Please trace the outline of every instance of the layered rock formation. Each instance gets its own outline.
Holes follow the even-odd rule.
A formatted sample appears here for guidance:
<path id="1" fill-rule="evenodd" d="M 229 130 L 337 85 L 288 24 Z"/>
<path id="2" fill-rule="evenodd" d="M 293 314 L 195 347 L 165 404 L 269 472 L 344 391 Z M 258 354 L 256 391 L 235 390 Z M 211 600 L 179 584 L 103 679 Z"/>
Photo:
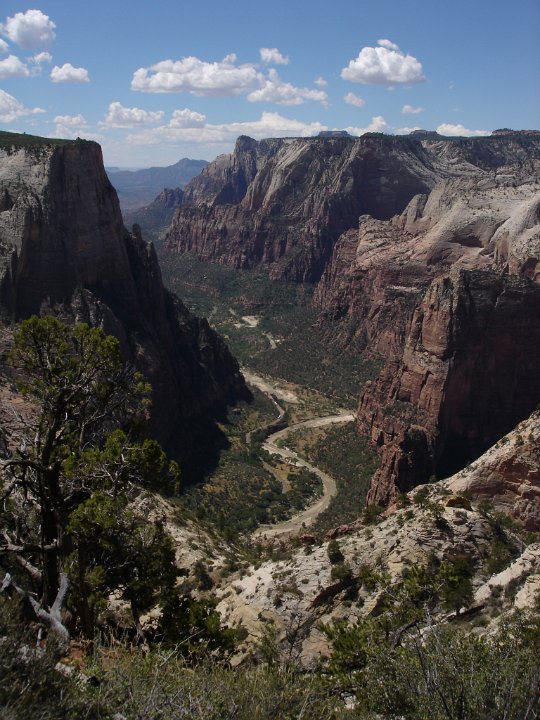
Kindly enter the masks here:
<path id="1" fill-rule="evenodd" d="M 96 323 L 119 338 L 126 358 L 139 367 L 151 382 L 153 388 L 152 433 L 163 442 L 187 451 L 193 426 L 238 393 L 245 393 L 245 386 L 237 364 L 222 341 L 204 320 L 191 315 L 178 299 L 164 289 L 154 248 L 145 243 L 136 226 L 130 234 L 124 227 L 116 194 L 105 173 L 99 146 L 91 142 L 61 142 L 0 135 L 0 245 L 3 251 L 0 266 L 0 305 L 5 317 L 16 320 L 41 312 L 54 312 L 64 317 Z"/>
<path id="2" fill-rule="evenodd" d="M 399 491 L 425 481 L 431 475 L 446 476 L 474 458 L 531 412 L 540 400 L 538 338 L 540 323 L 537 282 L 540 278 L 540 133 L 501 131 L 488 138 L 445 138 L 425 131 L 408 137 L 314 138 L 255 141 L 241 137 L 232 155 L 219 157 L 185 188 L 184 205 L 177 211 L 165 244 L 171 251 L 194 251 L 200 258 L 240 268 L 266 264 L 272 277 L 318 281 L 314 299 L 333 342 L 347 343 L 355 335 L 368 354 L 385 359 L 382 375 L 362 391 L 358 412 L 360 432 L 367 432 L 381 451 L 382 463 L 369 495 L 369 503 L 387 503 Z"/>
<path id="3" fill-rule="evenodd" d="M 509 431 L 535 408 L 540 397 L 540 288 L 529 280 L 492 271 L 474 271 L 457 268 L 433 281 L 421 302 L 414 311 L 400 361 L 389 362 L 376 381 L 366 384 L 360 399 L 358 421 L 362 430 L 368 432 L 382 453 L 382 464 L 372 483 L 367 502 L 385 504 L 399 491 L 404 491 L 432 476 L 446 477 L 477 457 L 496 440 Z"/>
<path id="4" fill-rule="evenodd" d="M 467 493 L 476 499 L 485 499 L 491 501 L 499 511 L 504 512 L 520 522 L 526 530 L 540 532 L 540 414 L 536 411 L 507 435 L 503 436 L 495 445 L 469 466 L 444 482 L 445 487 L 455 493 Z"/>
<path id="5" fill-rule="evenodd" d="M 430 192 L 439 181 L 449 179 L 494 179 L 508 163 L 522 163 L 524 170 L 540 157 L 540 140 L 519 135 L 466 140 L 369 135 L 359 138 L 291 138 L 256 141 L 245 137 L 238 138 L 234 154 L 219 157 L 185 187 L 184 206 L 176 213 L 165 246 L 178 252 L 194 251 L 200 258 L 242 268 L 268 263 L 272 277 L 314 281 L 319 279 L 331 255 L 334 245 L 342 233 L 358 226 L 358 217 L 367 214 L 379 219 L 389 219 L 402 211 L 414 196 Z"/>
<path id="6" fill-rule="evenodd" d="M 396 143 L 394 138 L 298 138 L 255 141 L 241 136 L 232 155 L 222 156 L 208 166 L 185 187 L 184 206 L 176 213 L 165 246 L 182 252 L 193 251 L 202 259 L 216 261 L 237 268 L 252 267 L 260 263 L 269 264 L 274 277 L 308 281 L 319 280 L 336 240 L 346 230 L 356 225 L 359 216 L 365 213 L 388 218 L 401 211 L 415 194 L 427 191 L 434 183 L 437 176 L 430 158 L 419 143 L 402 139 Z M 391 178 L 400 176 L 400 184 L 395 184 Z"/>

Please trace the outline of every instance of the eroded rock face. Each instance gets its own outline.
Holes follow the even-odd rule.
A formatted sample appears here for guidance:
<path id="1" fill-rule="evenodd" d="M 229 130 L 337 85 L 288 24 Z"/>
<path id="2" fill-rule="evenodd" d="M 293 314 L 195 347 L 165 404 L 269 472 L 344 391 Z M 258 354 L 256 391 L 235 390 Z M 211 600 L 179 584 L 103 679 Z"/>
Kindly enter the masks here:
<path id="1" fill-rule="evenodd" d="M 445 481 L 445 486 L 453 492 L 460 493 L 466 492 L 475 499 L 487 499 L 493 502 L 497 509 L 510 515 L 530 531 L 540 532 L 540 414 L 535 412 L 500 440 L 473 463 Z"/>
<path id="2" fill-rule="evenodd" d="M 265 264 L 273 277 L 315 281 L 320 279 L 340 234 L 358 227 L 358 217 L 368 214 L 378 219 L 388 219 L 400 213 L 417 194 L 427 194 L 441 181 L 500 183 L 509 164 L 521 163 L 521 174 L 530 174 L 534 160 L 540 158 L 540 138 L 513 135 L 479 139 L 459 139 L 375 136 L 332 138 L 291 138 L 256 141 L 245 137 L 239 138 L 234 153 L 217 158 L 185 187 L 184 205 L 176 214 L 166 241 L 166 248 L 180 252 L 193 251 L 201 258 L 239 268 Z M 470 228 L 463 228 L 463 241 L 474 234 L 474 222 Z"/>
<path id="3" fill-rule="evenodd" d="M 193 251 L 202 259 L 216 261 L 234 267 L 251 267 L 260 263 L 269 264 L 272 276 L 301 280 L 317 280 L 322 273 L 337 238 L 346 230 L 356 226 L 358 217 L 366 212 L 385 219 L 402 210 L 415 194 L 429 190 L 437 176 L 421 144 L 402 139 L 398 144 L 393 138 L 301 138 L 254 141 L 249 138 L 239 138 L 233 155 L 219 157 L 185 188 L 184 206 L 174 218 L 166 243 L 169 249 L 181 252 Z M 400 183 L 392 181 L 397 175 Z"/>
<path id="4" fill-rule="evenodd" d="M 473 458 L 530 413 L 540 400 L 540 388 L 535 378 L 538 313 L 537 289 L 525 279 L 540 280 L 540 134 L 505 132 L 487 138 L 453 139 L 425 133 L 408 137 L 316 138 L 255 141 L 241 137 L 233 155 L 220 157 L 187 186 L 183 205 L 176 215 L 165 245 L 172 250 L 194 252 L 202 259 L 242 268 L 266 264 L 272 277 L 318 281 L 313 300 L 333 341 L 346 344 L 354 337 L 367 354 L 384 360 L 385 367 L 379 378 L 362 392 L 359 409 L 359 428 L 369 432 L 383 459 L 368 499 L 372 502 L 388 502 L 397 492 L 426 480 L 431 474 L 448 475 Z"/>
<path id="5" fill-rule="evenodd" d="M 0 147 L 0 196 L 3 200 L 0 215 L 0 243 L 3 260 L 0 264 L 0 305 L 4 313 L 14 319 L 22 319 L 34 313 L 52 312 L 68 319 L 88 321 L 119 337 L 126 358 L 139 367 L 153 384 L 152 433 L 163 442 L 186 451 L 191 438 L 191 427 L 236 394 L 246 392 L 238 366 L 223 342 L 204 320 L 191 315 L 178 299 L 164 289 L 154 248 L 144 242 L 136 226 L 131 234 L 124 228 L 116 194 L 104 171 L 101 150 L 97 144 L 82 141 L 51 144 L 44 140 L 35 145 Z"/>
<path id="6" fill-rule="evenodd" d="M 527 279 L 495 272 L 455 269 L 433 281 L 419 306 L 414 311 L 401 359 L 387 365 L 377 380 L 367 384 L 360 398 L 358 420 L 360 426 L 381 449 L 382 465 L 373 481 L 367 502 L 386 504 L 397 493 L 427 480 L 430 475 L 448 476 L 482 453 L 496 440 L 508 432 L 534 409 L 540 396 L 540 382 L 537 370 L 540 362 L 540 287 Z"/>
<path id="7" fill-rule="evenodd" d="M 365 339 L 366 352 L 385 358 L 386 364 L 378 379 L 364 388 L 359 403 L 359 430 L 368 433 L 381 452 L 382 462 L 368 497 L 368 502 L 387 503 L 398 492 L 425 481 L 430 475 L 447 476 L 478 455 L 530 413 L 540 399 L 536 373 L 539 312 L 536 265 L 540 256 L 539 179 L 538 161 L 524 164 L 521 159 L 495 171 L 483 171 L 476 175 L 439 181 L 429 194 L 414 197 L 402 214 L 386 221 L 361 216 L 358 229 L 341 235 L 314 296 L 323 318 L 332 322 L 342 342 L 355 333 Z"/>

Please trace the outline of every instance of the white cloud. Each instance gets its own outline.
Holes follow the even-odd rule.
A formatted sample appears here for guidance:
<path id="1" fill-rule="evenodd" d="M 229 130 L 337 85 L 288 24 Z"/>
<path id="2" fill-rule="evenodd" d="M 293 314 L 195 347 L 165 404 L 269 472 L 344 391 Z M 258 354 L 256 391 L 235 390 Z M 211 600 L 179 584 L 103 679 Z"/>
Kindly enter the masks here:
<path id="1" fill-rule="evenodd" d="M 147 68 L 140 68 L 136 70 L 132 78 L 131 89 L 146 92 L 162 93 L 169 92 L 188 92 L 198 96 L 233 96 L 248 92 L 261 84 L 262 77 L 253 64 L 236 65 L 236 55 L 231 54 L 219 62 L 209 63 L 192 56 L 183 58 L 177 61 L 165 60 L 157 63 Z"/>
<path id="2" fill-rule="evenodd" d="M 447 136 L 462 136 L 466 137 L 491 135 L 491 131 L 485 130 L 471 130 L 466 128 L 461 124 L 442 123 L 436 129 L 439 134 Z"/>
<path id="3" fill-rule="evenodd" d="M 73 139 L 81 138 L 88 140 L 93 140 L 100 143 L 104 142 L 106 138 L 100 134 L 86 131 L 80 127 L 75 127 L 70 124 L 57 123 L 54 132 L 50 134 L 52 138 Z"/>
<path id="4" fill-rule="evenodd" d="M 8 57 L 0 61 L 0 78 L 2 79 L 12 77 L 26 77 L 30 75 L 30 72 L 28 68 L 20 59 L 13 55 L 9 55 Z"/>
<path id="5" fill-rule="evenodd" d="M 388 40 L 381 40 L 378 47 L 364 47 L 360 52 L 357 58 L 350 61 L 347 68 L 342 69 L 341 76 L 344 80 L 366 84 L 386 84 L 391 85 L 417 83 L 425 80 L 421 63 L 413 56 L 404 54 L 397 45 Z"/>
<path id="6" fill-rule="evenodd" d="M 364 134 L 368 132 L 388 132 L 392 130 L 392 129 L 382 116 L 374 116 L 368 126 L 364 128 L 356 127 L 349 127 L 345 128 L 349 134 L 359 136 Z"/>
<path id="7" fill-rule="evenodd" d="M 54 118 L 55 123 L 67 126 L 83 127 L 87 126 L 86 119 L 80 114 L 74 116 L 66 115 L 59 115 Z"/>
<path id="8" fill-rule="evenodd" d="M 31 61 L 39 65 L 44 63 L 48 63 L 52 62 L 52 55 L 48 52 L 44 51 L 44 52 L 39 53 L 32 57 Z"/>
<path id="9" fill-rule="evenodd" d="M 112 102 L 109 106 L 107 114 L 104 121 L 99 124 L 112 128 L 129 128 L 160 122 L 164 115 L 164 111 L 148 111 L 138 108 L 129 108 L 122 106 L 120 102 Z"/>
<path id="10" fill-rule="evenodd" d="M 54 30 L 56 26 L 54 22 L 46 15 L 39 10 L 31 9 L 23 13 L 19 12 L 12 17 L 8 17 L 5 24 L 2 27 L 3 33 L 12 41 L 24 49 L 32 50 L 43 46 L 47 46 L 54 40 L 55 36 Z"/>
<path id="11" fill-rule="evenodd" d="M 401 111 L 402 114 L 419 114 L 423 112 L 424 112 L 425 108 L 418 106 L 419 107 L 414 107 L 410 105 L 406 104 L 407 105 L 404 105 Z"/>
<path id="12" fill-rule="evenodd" d="M 320 102 L 326 105 L 328 98 L 327 93 L 322 90 L 296 87 L 289 83 L 283 82 L 275 69 L 270 69 L 268 76 L 262 87 L 251 92 L 247 97 L 248 101 L 253 102 L 269 102 L 289 106 L 302 104 L 308 100 Z"/>
<path id="13" fill-rule="evenodd" d="M 363 99 L 351 92 L 348 92 L 344 97 L 344 101 L 348 104 L 357 107 L 362 107 L 365 105 L 365 101 Z"/>
<path id="14" fill-rule="evenodd" d="M 5 53 L 8 51 L 9 47 L 7 43 L 2 39 L 0 37 L 0 53 Z"/>
<path id="15" fill-rule="evenodd" d="M 45 112 L 42 108 L 26 108 L 14 97 L 0 89 L 0 122 L 9 123 L 14 121 L 20 117 Z"/>
<path id="16" fill-rule="evenodd" d="M 290 62 L 288 56 L 284 56 L 277 48 L 260 48 L 260 56 L 262 61 L 267 64 L 280 65 L 286 65 Z"/>
<path id="17" fill-rule="evenodd" d="M 179 143 L 216 144 L 233 143 L 239 135 L 248 135 L 256 139 L 271 137 L 299 136 L 306 137 L 316 135 L 328 127 L 318 122 L 307 123 L 284 117 L 277 113 L 269 112 L 263 112 L 259 120 L 218 124 L 206 124 L 195 127 L 181 127 L 173 125 L 174 117 L 168 125 L 142 131 L 128 136 L 127 141 L 133 145 L 145 145 L 167 143 Z"/>
<path id="18" fill-rule="evenodd" d="M 320 87 L 324 87 L 327 86 L 327 81 L 322 77 L 318 77 L 314 80 L 314 84 L 315 84 Z"/>
<path id="19" fill-rule="evenodd" d="M 50 74 L 51 82 L 60 83 L 84 83 L 89 82 L 89 78 L 88 71 L 84 68 L 81 67 L 77 68 L 70 63 L 65 63 L 62 67 L 54 66 Z"/>
<path id="20" fill-rule="evenodd" d="M 406 127 L 394 128 L 394 133 L 398 135 L 406 135 L 411 133 L 414 131 L 422 129 L 418 126 L 413 126 L 415 127 Z"/>
<path id="21" fill-rule="evenodd" d="M 187 108 L 174 111 L 169 125 L 173 128 L 195 128 L 204 127 L 206 119 L 206 116 L 195 111 L 192 111 Z"/>
<path id="22" fill-rule="evenodd" d="M 398 45 L 387 39 L 379 39 L 377 42 L 379 46 L 386 48 L 386 49 L 395 51 L 400 52 L 400 49 Z"/>

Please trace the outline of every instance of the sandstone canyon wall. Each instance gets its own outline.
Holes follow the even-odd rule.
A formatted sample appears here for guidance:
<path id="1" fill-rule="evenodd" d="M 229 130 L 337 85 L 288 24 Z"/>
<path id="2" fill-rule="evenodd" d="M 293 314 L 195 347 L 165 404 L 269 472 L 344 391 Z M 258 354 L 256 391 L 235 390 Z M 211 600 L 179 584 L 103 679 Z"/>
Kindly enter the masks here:
<path id="1" fill-rule="evenodd" d="M 381 452 L 382 465 L 372 484 L 368 502 L 387 503 L 400 491 L 426 480 L 430 475 L 446 476 L 474 458 L 526 416 L 540 402 L 540 314 L 538 282 L 540 273 L 540 133 L 504 131 L 485 138 L 443 138 L 434 133 L 397 137 L 370 135 L 359 138 L 294 138 L 257 141 L 239 137 L 234 153 L 211 162 L 185 189 L 182 207 L 176 213 L 165 244 L 170 251 L 193 252 L 200 258 L 239 268 L 267 265 L 271 277 L 318 282 L 313 301 L 335 341 L 348 342 L 352 334 L 361 337 L 365 352 L 386 361 L 380 376 L 361 391 L 358 414 L 359 430 L 368 433 Z"/>
<path id="2" fill-rule="evenodd" d="M 100 147 L 96 143 L 83 141 L 65 142 L 0 137 L 0 309 L 8 321 L 25 318 L 34 313 L 51 312 L 70 319 L 99 325 L 119 338 L 126 358 L 142 370 L 153 386 L 151 432 L 164 443 L 185 455 L 193 438 L 192 427 L 235 397 L 247 392 L 237 364 L 221 339 L 204 320 L 191 315 L 178 299 L 164 289 L 154 248 L 143 240 L 137 227 L 130 233 L 124 227 L 116 193 L 105 174 Z"/>

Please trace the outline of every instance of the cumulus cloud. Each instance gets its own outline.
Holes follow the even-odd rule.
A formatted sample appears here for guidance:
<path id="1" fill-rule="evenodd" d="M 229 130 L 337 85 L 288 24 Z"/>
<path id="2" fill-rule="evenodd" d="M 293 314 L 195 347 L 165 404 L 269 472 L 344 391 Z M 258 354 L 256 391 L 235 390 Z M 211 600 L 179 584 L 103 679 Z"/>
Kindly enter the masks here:
<path id="1" fill-rule="evenodd" d="M 414 107 L 410 105 L 406 104 L 407 105 L 404 105 L 401 111 L 402 114 L 418 114 L 424 112 L 425 108 L 418 106 L 419 107 Z"/>
<path id="2" fill-rule="evenodd" d="M 378 40 L 378 47 L 364 47 L 360 52 L 357 58 L 350 61 L 348 67 L 341 70 L 341 77 L 345 80 L 367 84 L 384 84 L 388 85 L 417 83 L 425 81 L 422 65 L 413 55 L 405 55 L 396 44 L 388 40 Z"/>
<path id="3" fill-rule="evenodd" d="M 265 64 L 282 65 L 286 65 L 290 62 L 288 56 L 284 56 L 277 48 L 262 48 L 259 50 L 261 59 Z"/>
<path id="4" fill-rule="evenodd" d="M 364 128 L 356 127 L 349 127 L 345 128 L 349 134 L 359 136 L 364 134 L 368 132 L 388 132 L 392 129 L 390 126 L 382 116 L 374 116 L 368 126 Z"/>
<path id="5" fill-rule="evenodd" d="M 199 96 L 233 96 L 248 92 L 260 84 L 261 76 L 253 64 L 236 65 L 236 56 L 232 53 L 219 62 L 208 63 L 192 56 L 183 58 L 177 61 L 165 60 L 157 63 L 147 68 L 140 68 L 136 70 L 132 78 L 131 89 L 146 92 L 160 93 L 173 92 L 187 92 Z"/>
<path id="6" fill-rule="evenodd" d="M 299 136 L 306 137 L 315 135 L 328 127 L 317 122 L 307 123 L 288 118 L 273 112 L 263 112 L 259 120 L 218 124 L 205 123 L 201 125 L 188 127 L 180 127 L 175 121 L 175 114 L 168 125 L 145 130 L 128 136 L 128 142 L 134 145 L 143 145 L 166 143 L 183 143 L 216 144 L 233 143 L 239 135 L 248 135 L 256 139 L 271 137 Z"/>
<path id="7" fill-rule="evenodd" d="M 464 137 L 479 136 L 490 135 L 492 131 L 484 130 L 471 130 L 466 128 L 461 124 L 442 123 L 436 129 L 439 134 L 447 136 L 460 136 Z"/>
<path id="8" fill-rule="evenodd" d="M 39 65 L 44 63 L 48 63 L 52 62 L 52 55 L 48 52 L 44 51 L 44 52 L 39 53 L 32 57 L 31 61 Z"/>
<path id="9" fill-rule="evenodd" d="M 248 101 L 253 102 L 269 102 L 289 106 L 302 104 L 308 100 L 320 102 L 326 105 L 328 98 L 327 93 L 322 90 L 296 87 L 289 83 L 283 82 L 275 69 L 270 69 L 268 76 L 262 87 L 251 92 L 247 97 Z"/>
<path id="10" fill-rule="evenodd" d="M 356 107 L 362 107 L 365 105 L 365 101 L 363 99 L 351 92 L 348 92 L 344 97 L 345 103 Z"/>
<path id="11" fill-rule="evenodd" d="M 16 44 L 24 49 L 31 50 L 44 46 L 48 46 L 55 38 L 55 23 L 46 15 L 39 10 L 31 9 L 23 13 L 19 12 L 12 17 L 8 17 L 5 24 L 2 27 L 3 34 Z"/>
<path id="12" fill-rule="evenodd" d="M 324 87 L 327 86 L 327 82 L 324 78 L 319 76 L 314 80 L 314 84 L 315 84 L 320 87 Z"/>
<path id="13" fill-rule="evenodd" d="M 206 116 L 202 114 L 187 108 L 174 111 L 169 125 L 173 128 L 195 128 L 204 127 L 206 119 Z"/>
<path id="14" fill-rule="evenodd" d="M 5 53 L 8 51 L 9 47 L 7 43 L 2 39 L 0 37 L 0 53 Z"/>
<path id="15" fill-rule="evenodd" d="M 54 122 L 58 124 L 69 126 L 83 127 L 87 126 L 86 121 L 82 114 L 78 114 L 74 116 L 66 115 L 59 115 L 54 118 Z"/>
<path id="16" fill-rule="evenodd" d="M 112 128 L 131 128 L 149 124 L 158 123 L 163 119 L 164 111 L 147 111 L 136 107 L 130 108 L 122 106 L 120 102 L 112 102 L 109 106 L 107 114 L 104 121 L 99 124 Z"/>
<path id="17" fill-rule="evenodd" d="M 70 63 L 65 63 L 62 67 L 54 66 L 50 74 L 50 79 L 56 83 L 84 83 L 89 82 L 89 77 L 88 70 L 82 67 L 76 68 Z"/>
<path id="18" fill-rule="evenodd" d="M 13 55 L 9 55 L 8 57 L 0 61 L 0 79 L 15 77 L 26 77 L 30 75 L 30 72 L 26 64 L 21 61 L 20 59 Z"/>
<path id="19" fill-rule="evenodd" d="M 46 112 L 40 108 L 25 108 L 17 99 L 6 92 L 0 89 L 0 122 L 9 123 L 14 121 L 21 117 L 38 113 Z"/>

